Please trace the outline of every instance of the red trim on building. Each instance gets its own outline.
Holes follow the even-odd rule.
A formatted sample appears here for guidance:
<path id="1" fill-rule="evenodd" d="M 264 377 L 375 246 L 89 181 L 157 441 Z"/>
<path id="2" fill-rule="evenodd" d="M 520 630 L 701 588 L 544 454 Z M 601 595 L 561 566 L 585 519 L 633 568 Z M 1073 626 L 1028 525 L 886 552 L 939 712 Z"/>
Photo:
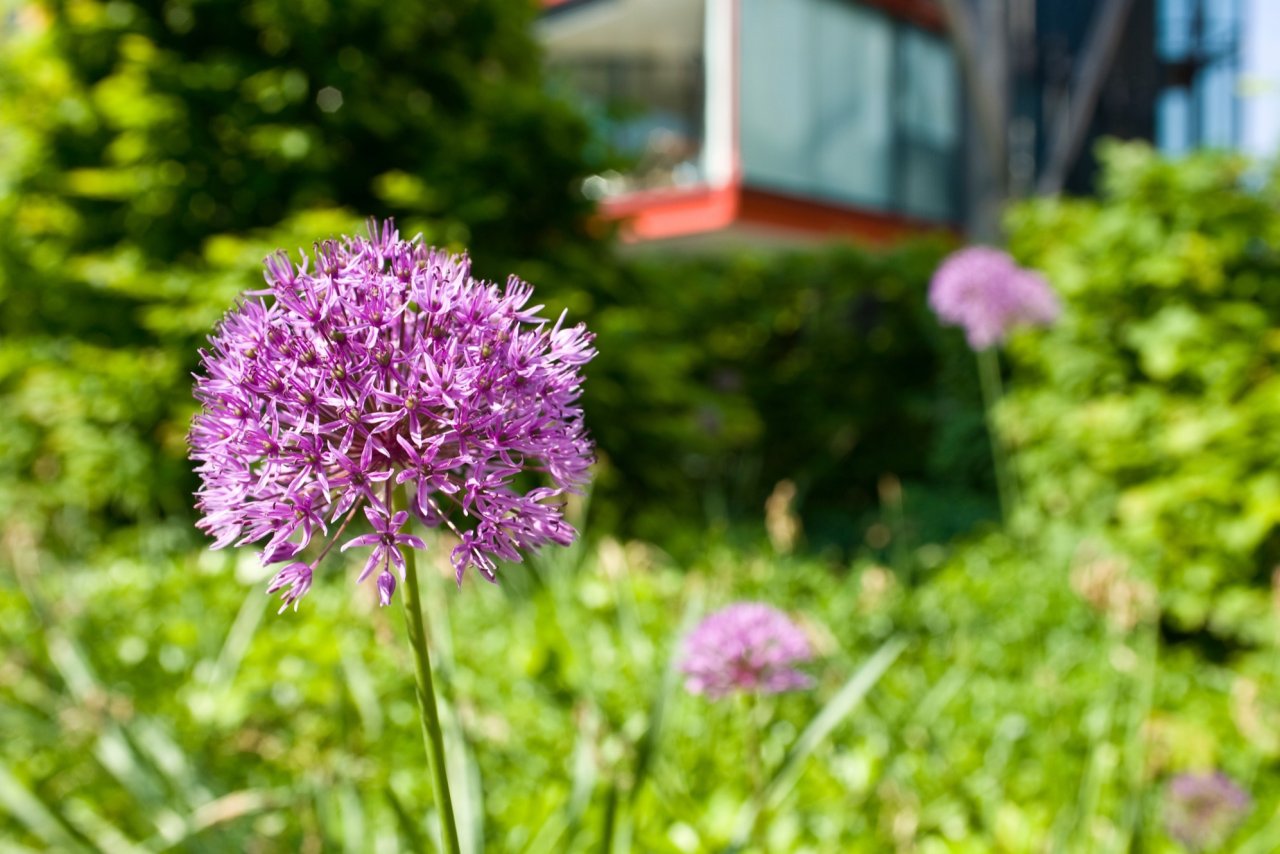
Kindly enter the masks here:
<path id="1" fill-rule="evenodd" d="M 694 189 L 641 192 L 603 201 L 600 207 L 603 217 L 622 221 L 622 238 L 628 242 L 636 242 L 682 236 L 718 230 L 733 224 L 738 212 L 738 188 L 733 186 L 718 189 L 703 186 Z"/>
<path id="2" fill-rule="evenodd" d="M 729 7 L 733 40 L 730 57 L 733 86 L 732 111 L 732 162 L 730 183 L 723 187 L 699 186 L 638 191 L 603 200 L 599 206 L 601 219 L 620 222 L 622 240 L 632 243 L 675 238 L 720 231 L 736 225 L 757 227 L 801 237 L 843 237 L 866 243 L 890 243 L 913 235 L 953 231 L 949 225 L 744 186 L 740 147 L 740 38 L 741 0 L 732 0 Z M 930 30 L 945 31 L 945 18 L 936 0 L 858 0 L 861 4 Z M 544 10 L 566 5 L 589 5 L 594 0 L 540 0 Z"/>
<path id="3" fill-rule="evenodd" d="M 723 188 L 700 187 L 681 190 L 646 191 L 608 199 L 601 203 L 600 212 L 605 219 L 620 221 L 623 240 L 630 243 L 681 237 L 718 231 L 736 225 L 761 227 L 802 237 L 843 237 L 866 243 L 891 243 L 914 235 L 951 231 L 946 225 L 894 214 L 826 203 L 753 188 L 731 185 Z"/>
<path id="4" fill-rule="evenodd" d="M 832 204 L 744 186 L 739 192 L 738 212 L 741 223 L 815 235 L 842 236 L 873 243 L 890 243 L 912 236 L 949 230 L 946 225 L 896 214 L 849 206 Z"/>
<path id="5" fill-rule="evenodd" d="M 946 16 L 937 0 L 858 0 L 863 5 L 879 9 L 896 18 L 909 22 L 926 29 L 941 33 L 945 32 L 947 28 Z"/>

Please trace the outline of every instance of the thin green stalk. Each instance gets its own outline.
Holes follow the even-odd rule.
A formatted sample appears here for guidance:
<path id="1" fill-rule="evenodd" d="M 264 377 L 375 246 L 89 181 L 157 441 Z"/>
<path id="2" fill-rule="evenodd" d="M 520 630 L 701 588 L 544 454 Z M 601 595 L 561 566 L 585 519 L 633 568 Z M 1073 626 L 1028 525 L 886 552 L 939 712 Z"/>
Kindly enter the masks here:
<path id="1" fill-rule="evenodd" d="M 998 354 L 993 346 L 976 352 L 986 423 L 996 475 L 998 495 L 1003 520 L 1008 524 L 1018 504 L 1017 486 L 1010 465 L 1009 457 L 1000 439 L 994 417 L 995 409 L 1003 395 Z"/>
<path id="2" fill-rule="evenodd" d="M 404 603 L 409 641 L 415 657 L 417 693 L 424 740 L 434 783 L 434 791 L 441 820 L 442 848 L 450 854 L 461 854 L 461 850 L 447 775 L 442 728 L 436 699 L 427 641 L 427 634 L 416 567 L 416 551 L 407 547 L 404 552 L 406 562 Z M 401 503 L 404 497 L 402 493 L 397 503 Z"/>
<path id="3" fill-rule="evenodd" d="M 795 786 L 808 759 L 833 731 L 861 702 L 907 646 L 907 641 L 900 637 L 893 637 L 886 641 L 846 682 L 837 693 L 828 701 L 791 746 L 781 764 L 765 783 L 761 810 L 771 809 L 776 811 Z M 736 829 L 726 852 L 741 852 L 747 845 L 755 832 L 759 813 L 751 802 L 740 812 Z"/>
<path id="4" fill-rule="evenodd" d="M 601 836 L 601 846 L 600 851 L 604 854 L 609 854 L 613 852 L 620 798 L 617 782 L 615 781 L 610 783 L 606 796 Z"/>
<path id="5" fill-rule="evenodd" d="M 739 695 L 738 719 L 745 721 L 744 734 L 744 755 L 750 792 L 750 808 L 752 815 L 752 820 L 747 832 L 747 839 L 756 839 L 765 808 L 765 783 L 763 769 L 763 733 L 764 723 L 761 717 L 761 704 L 757 695 L 753 692 Z"/>
<path id="6" fill-rule="evenodd" d="M 1160 639 L 1158 620 L 1153 619 L 1140 625 L 1135 629 L 1134 644 L 1141 652 L 1140 670 L 1134 677 L 1135 695 L 1131 706 L 1125 741 L 1125 761 L 1127 772 L 1123 828 L 1127 836 L 1125 850 L 1141 837 L 1145 802 L 1143 780 L 1147 762 L 1147 742 L 1142 732 L 1153 707 L 1159 669 Z"/>

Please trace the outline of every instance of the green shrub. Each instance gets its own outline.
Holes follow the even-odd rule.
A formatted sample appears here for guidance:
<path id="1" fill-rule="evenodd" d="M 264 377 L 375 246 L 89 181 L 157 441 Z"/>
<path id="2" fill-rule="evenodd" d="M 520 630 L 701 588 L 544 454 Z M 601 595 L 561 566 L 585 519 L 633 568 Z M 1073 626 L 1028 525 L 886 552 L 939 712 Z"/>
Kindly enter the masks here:
<path id="1" fill-rule="evenodd" d="M 83 547 L 117 524 L 189 516 L 193 486 L 184 448 L 197 348 L 236 294 L 261 282 L 261 257 L 273 247 L 293 248 L 360 227 L 364 215 L 395 216 L 407 231 L 423 230 L 432 242 L 471 246 L 485 276 L 586 264 L 601 244 L 587 232 L 591 205 L 575 190 L 589 131 L 570 105 L 546 94 L 530 26 L 537 8 L 519 0 L 481 0 L 427 5 L 407 0 L 200 2 L 46 0 L 0 11 L 0 265 L 0 516 L 22 517 L 68 546 Z"/>
<path id="2" fill-rule="evenodd" d="M 1244 643 L 1262 640 L 1274 570 L 1280 561 L 1280 332 L 1280 186 L 1251 187 L 1243 160 L 1220 154 L 1199 154 L 1181 161 L 1165 161 L 1143 146 L 1112 144 L 1102 150 L 1104 173 L 1098 200 L 1041 200 L 1019 206 L 1011 217 L 1011 246 L 1021 260 L 1044 271 L 1064 298 L 1067 313 L 1050 333 L 1017 339 L 1011 348 L 1015 390 L 1001 415 L 1035 513 L 1071 524 L 1126 557 L 1157 584 L 1170 631 L 1204 633 Z"/>
<path id="3" fill-rule="evenodd" d="M 972 359 L 956 336 L 940 330 L 925 305 L 928 278 L 946 248 L 941 242 L 920 242 L 877 253 L 849 246 L 780 254 L 697 259 L 652 259 L 633 262 L 623 271 L 630 287 L 592 317 L 601 355 L 589 371 L 586 413 L 609 463 L 597 491 L 606 504 L 597 515 L 608 528 L 619 515 L 627 531 L 670 546 L 674 528 L 761 519 L 766 498 L 781 479 L 792 479 L 810 545 L 857 546 L 880 503 L 878 483 L 889 474 L 906 483 L 907 514 L 928 511 L 927 499 L 947 494 L 967 496 L 975 510 L 932 511 L 931 536 L 946 536 L 948 525 L 989 509 L 989 467 Z"/>
<path id="4" fill-rule="evenodd" d="M 963 494 L 986 488 L 984 449 L 969 371 L 939 383 L 955 363 L 922 306 L 925 285 L 942 247 L 924 244 L 881 255 L 849 249 L 762 257 L 617 263 L 588 226 L 589 205 L 575 189 L 575 176 L 588 172 L 586 126 L 566 104 L 544 95 L 529 27 L 534 7 L 514 0 L 476 0 L 430 8 L 411 3 L 73 3 L 29 4 L 0 43 L 0 342 L 0 511 L 79 551 L 118 526 L 165 518 L 188 524 L 194 480 L 184 457 L 192 371 L 204 337 L 240 291 L 256 287 L 262 255 L 359 228 L 364 214 L 393 215 L 434 242 L 471 247 L 482 275 L 521 273 L 555 314 L 564 306 L 598 333 L 601 356 L 588 372 L 586 410 L 606 463 L 593 501 L 594 525 L 697 548 L 704 526 L 761 518 L 763 501 L 780 479 L 794 478 L 812 544 L 856 544 L 878 505 L 877 481 L 889 473 L 908 483 L 908 499 L 946 504 L 947 490 L 916 490 L 915 483 L 940 481 Z"/>

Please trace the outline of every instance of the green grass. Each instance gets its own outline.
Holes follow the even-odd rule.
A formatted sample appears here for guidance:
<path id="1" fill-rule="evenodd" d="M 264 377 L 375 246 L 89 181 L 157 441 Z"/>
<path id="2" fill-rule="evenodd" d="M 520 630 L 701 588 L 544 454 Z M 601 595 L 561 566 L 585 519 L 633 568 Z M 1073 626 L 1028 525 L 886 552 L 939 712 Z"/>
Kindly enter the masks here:
<path id="1" fill-rule="evenodd" d="M 1279 834 L 1274 744 L 1236 725 L 1273 728 L 1280 719 L 1275 665 L 1264 651 L 1211 665 L 1191 649 L 1163 645 L 1153 625 L 1113 629 L 1069 588 L 1068 546 L 1046 533 L 1035 550 L 994 534 L 960 547 L 908 589 L 870 563 L 848 567 L 711 544 L 696 565 L 676 566 L 653 547 L 607 540 L 508 568 L 498 587 L 470 578 L 459 591 L 437 559 L 424 565 L 458 815 L 465 846 L 471 851 L 1072 851 L 1177 850 L 1160 829 L 1159 794 L 1169 773 L 1201 766 L 1222 767 L 1253 792 L 1257 808 L 1233 841 L 1253 851 L 1274 850 Z M 398 608 L 377 609 L 372 587 L 353 588 L 351 573 L 325 572 L 298 612 L 277 616 L 253 554 L 149 552 L 145 545 L 84 565 L 61 566 L 39 553 L 9 550 L 0 580 L 0 728 L 0 848 L 125 851 L 420 851 L 437 832 L 414 704 L 412 665 Z M 711 703 L 683 692 L 673 663 L 682 634 L 706 611 L 741 597 L 768 600 L 803 621 L 820 652 L 814 690 L 772 698 L 760 743 L 766 779 L 763 813 L 754 817 L 744 755 L 748 725 L 733 702 Z M 1253 707 L 1240 711 L 1240 679 L 1259 686 Z"/>

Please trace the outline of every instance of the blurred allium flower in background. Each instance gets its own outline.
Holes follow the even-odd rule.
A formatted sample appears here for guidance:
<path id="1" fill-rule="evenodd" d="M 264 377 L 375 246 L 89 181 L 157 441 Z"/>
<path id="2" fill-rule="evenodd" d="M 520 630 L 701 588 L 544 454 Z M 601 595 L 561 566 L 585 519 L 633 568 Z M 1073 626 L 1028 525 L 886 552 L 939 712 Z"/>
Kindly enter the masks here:
<path id="1" fill-rule="evenodd" d="M 593 456 L 578 404 L 582 366 L 596 354 L 585 327 L 548 323 L 529 302 L 533 288 L 512 276 L 504 289 L 470 276 L 470 259 L 401 239 L 391 223 L 370 223 L 370 237 L 323 241 L 295 268 L 283 252 L 266 259 L 267 289 L 253 293 L 228 313 L 211 339 L 194 392 L 203 407 L 194 420 L 189 442 L 203 483 L 198 493 L 199 527 L 215 537 L 214 549 L 266 539 L 263 563 L 289 562 L 268 587 L 293 605 L 310 587 L 314 570 L 361 510 L 374 531 L 348 540 L 341 548 L 373 546 L 358 580 L 376 573 L 379 599 L 388 604 L 404 567 L 403 547 L 424 548 L 423 540 L 403 530 L 410 514 L 393 510 L 393 489 L 404 486 L 412 515 L 428 526 L 448 526 L 461 540 L 451 555 L 459 583 L 469 566 L 494 580 L 497 558 L 520 560 L 520 550 L 571 542 L 576 533 L 564 520 L 558 497 L 583 485 Z M 324 543 L 312 560 L 297 559 L 319 533 Z"/>
<path id="2" fill-rule="evenodd" d="M 735 691 L 749 693 L 775 693 L 806 688 L 812 686 L 812 679 L 792 666 L 812 659 L 812 651 L 805 634 L 783 612 L 762 603 L 746 602 L 731 605 L 706 617 L 685 640 L 685 656 L 681 664 L 687 690 L 716 700 Z"/>
<path id="3" fill-rule="evenodd" d="M 1251 809 L 1252 801 L 1248 794 L 1222 772 L 1208 773 L 1186 773 L 1174 777 L 1168 785 L 1164 804 L 1166 828 L 1171 836 L 1192 851 L 1214 850 L 1224 844 Z"/>
<path id="4" fill-rule="evenodd" d="M 1019 267 L 1007 253 L 989 247 L 975 246 L 959 250 L 948 257 L 936 270 L 930 284 L 928 303 L 944 324 L 962 326 L 971 349 L 982 350 L 1002 342 L 1011 329 L 1020 325 L 1051 325 L 1061 313 L 1059 301 L 1046 280 L 1039 273 Z"/>

